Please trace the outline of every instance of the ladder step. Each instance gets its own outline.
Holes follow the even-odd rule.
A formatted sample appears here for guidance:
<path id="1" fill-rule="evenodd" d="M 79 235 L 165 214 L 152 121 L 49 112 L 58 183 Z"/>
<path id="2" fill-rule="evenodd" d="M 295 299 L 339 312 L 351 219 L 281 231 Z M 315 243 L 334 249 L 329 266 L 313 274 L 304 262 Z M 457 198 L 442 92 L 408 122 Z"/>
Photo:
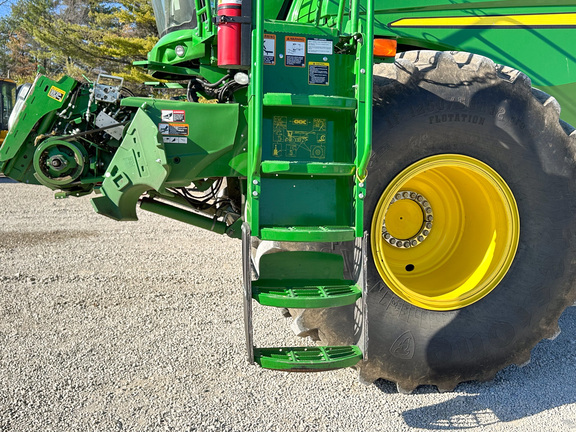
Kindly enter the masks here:
<path id="1" fill-rule="evenodd" d="M 353 345 L 349 346 L 307 347 L 258 348 L 254 348 L 254 361 L 262 367 L 269 369 L 303 372 L 309 372 L 331 370 L 353 366 L 362 359 L 362 351 L 356 346 Z"/>
<path id="2" fill-rule="evenodd" d="M 355 231 L 353 227 L 327 226 L 293 226 L 291 227 L 271 227 L 261 228 L 260 237 L 263 240 L 288 241 L 323 242 L 332 242 L 353 241 L 355 238 Z"/>
<path id="3" fill-rule="evenodd" d="M 311 175 L 322 176 L 350 176 L 354 174 L 356 168 L 355 164 L 330 162 L 329 163 L 313 162 L 291 161 L 277 160 L 279 161 L 263 161 L 261 165 L 262 173 L 267 174 Z"/>
<path id="4" fill-rule="evenodd" d="M 355 98 L 336 96 L 313 95 L 284 93 L 264 93 L 263 104 L 265 106 L 289 106 L 297 108 L 309 107 L 314 108 L 323 108 L 341 110 L 355 110 L 357 107 L 357 101 Z"/>
<path id="5" fill-rule="evenodd" d="M 286 286 L 291 284 L 285 282 L 283 287 L 275 286 L 280 281 L 270 280 L 260 280 L 252 282 L 252 297 L 261 304 L 267 306 L 293 308 L 325 308 L 343 306 L 353 304 L 361 297 L 362 293 L 360 288 L 353 284 L 318 284 L 302 286 L 302 281 L 300 281 L 300 286 Z"/>

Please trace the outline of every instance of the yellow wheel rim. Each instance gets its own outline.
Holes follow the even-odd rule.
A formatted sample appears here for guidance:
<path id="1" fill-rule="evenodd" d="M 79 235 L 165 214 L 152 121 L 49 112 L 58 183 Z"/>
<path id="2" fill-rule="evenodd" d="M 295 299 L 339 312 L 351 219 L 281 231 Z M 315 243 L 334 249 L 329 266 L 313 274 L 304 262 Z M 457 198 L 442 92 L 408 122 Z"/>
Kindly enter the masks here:
<path id="1" fill-rule="evenodd" d="M 507 184 L 492 168 L 480 161 L 467 156 L 447 154 L 426 158 L 405 169 L 387 186 L 376 207 L 371 228 L 371 244 L 374 261 L 382 280 L 401 298 L 416 306 L 432 310 L 454 310 L 470 305 L 490 293 L 504 277 L 512 264 L 518 246 L 520 225 L 519 212 L 513 195 Z"/>

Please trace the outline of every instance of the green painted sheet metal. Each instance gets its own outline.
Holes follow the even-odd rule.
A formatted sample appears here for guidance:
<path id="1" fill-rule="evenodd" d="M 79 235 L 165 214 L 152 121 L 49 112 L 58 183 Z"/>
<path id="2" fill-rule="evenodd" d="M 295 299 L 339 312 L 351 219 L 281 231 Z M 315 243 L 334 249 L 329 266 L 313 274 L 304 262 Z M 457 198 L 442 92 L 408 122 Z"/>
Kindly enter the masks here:
<path id="1" fill-rule="evenodd" d="M 164 126 L 171 130 L 162 136 L 162 130 L 158 139 L 164 141 L 166 154 L 171 167 L 170 175 L 166 180 L 166 187 L 186 186 L 193 180 L 198 178 L 235 176 L 242 175 L 235 169 L 240 165 L 240 161 L 236 158 L 236 165 L 231 167 L 231 161 L 241 154 L 245 153 L 246 141 L 244 137 L 246 124 L 242 113 L 244 109 L 238 104 L 209 104 L 191 103 L 179 101 L 144 98 L 127 98 L 122 100 L 121 106 L 144 107 L 147 114 L 159 130 Z M 182 112 L 183 120 L 175 124 L 162 118 L 162 112 Z M 170 125 L 184 129 L 173 130 Z"/>
<path id="2" fill-rule="evenodd" d="M 355 173 L 356 165 L 349 163 L 338 163 L 334 162 L 329 164 L 318 162 L 286 161 L 279 160 L 277 161 L 266 161 L 262 162 L 261 166 L 263 174 L 276 174 L 289 173 L 295 175 L 337 176 L 350 176 Z"/>
<path id="3" fill-rule="evenodd" d="M 314 226 L 295 226 L 273 227 L 262 227 L 260 238 L 263 240 L 285 241 L 306 242 L 341 242 L 354 240 L 355 236 L 355 229 L 348 226 L 337 226 L 318 225 Z"/>
<path id="4" fill-rule="evenodd" d="M 260 260 L 260 279 L 270 280 L 277 280 L 276 285 L 286 280 L 291 280 L 294 284 L 297 281 L 305 281 L 310 279 L 331 281 L 344 279 L 344 260 L 342 255 L 324 252 L 314 251 L 283 251 L 261 255 Z"/>
<path id="5" fill-rule="evenodd" d="M 263 106 L 290 106 L 296 108 L 325 108 L 339 110 L 355 110 L 357 107 L 357 103 L 356 99 L 350 97 L 332 96 L 327 96 L 312 94 L 311 95 L 305 94 L 275 93 L 268 93 L 264 95 Z"/>
<path id="6" fill-rule="evenodd" d="M 557 98 L 563 108 L 562 119 L 576 126 L 576 63 L 576 55 L 572 47 L 576 41 L 576 0 L 469 0 L 465 1 L 447 0 L 375 0 L 374 32 L 376 36 L 397 38 L 401 49 L 415 49 L 452 50 L 471 52 L 489 57 L 497 63 L 512 67 L 525 73 L 531 78 L 533 85 Z M 303 0 L 295 0 L 288 15 L 289 21 L 312 22 L 315 16 L 316 3 Z M 338 13 L 338 2 L 321 2 L 327 13 L 334 19 Z"/>
<path id="7" fill-rule="evenodd" d="M 236 151 L 242 152 L 242 140 L 237 139 L 240 108 L 238 104 L 202 104 L 142 98 L 127 98 L 122 101 L 123 106 L 140 106 L 120 146 L 116 152 L 108 168 L 100 189 L 102 196 L 93 199 L 93 205 L 97 212 L 118 220 L 136 220 L 135 206 L 140 195 L 149 190 L 162 192 L 168 187 L 187 187 L 192 180 L 206 177 L 229 176 L 240 175 L 229 165 Z M 164 114 L 175 112 L 182 116 L 176 124 L 162 118 Z"/>
<path id="8" fill-rule="evenodd" d="M 6 138 L 6 144 L 0 148 L 0 163 L 8 160 L 14 158 L 21 148 L 30 138 L 28 132 L 42 119 L 46 125 L 44 128 L 42 122 L 36 130 L 36 135 L 40 135 L 46 132 L 52 125 L 51 119 L 46 116 L 54 116 L 54 111 L 63 108 L 73 89 L 76 87 L 77 83 L 74 79 L 65 76 L 60 81 L 55 81 L 43 76 L 39 76 L 31 89 L 25 105 L 18 117 L 19 128 L 13 128 L 8 134 Z"/>
<path id="9" fill-rule="evenodd" d="M 170 165 L 167 158 L 165 147 L 159 135 L 158 126 L 147 114 L 144 110 L 139 109 L 134 118 L 125 136 L 121 146 L 119 147 L 106 171 L 105 178 L 100 188 L 101 196 L 92 199 L 92 203 L 96 212 L 116 220 L 137 220 L 136 211 L 136 205 L 140 195 L 149 190 L 163 191 L 165 182 L 170 172 Z"/>
<path id="10" fill-rule="evenodd" d="M 576 126 L 576 54 L 572 48 L 576 40 L 576 1 L 530 1 L 504 0 L 455 2 L 451 0 L 376 0 L 375 33 L 380 35 L 397 37 L 400 44 L 429 49 L 467 51 L 483 55 L 498 63 L 518 69 L 530 77 L 534 86 L 538 87 L 560 100 L 563 107 L 562 119 Z"/>

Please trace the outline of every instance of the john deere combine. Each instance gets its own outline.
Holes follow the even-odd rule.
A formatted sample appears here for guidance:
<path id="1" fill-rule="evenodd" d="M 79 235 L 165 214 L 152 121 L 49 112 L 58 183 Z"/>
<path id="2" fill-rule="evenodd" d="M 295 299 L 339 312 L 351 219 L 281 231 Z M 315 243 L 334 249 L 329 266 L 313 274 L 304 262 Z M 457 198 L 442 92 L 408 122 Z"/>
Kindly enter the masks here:
<path id="1" fill-rule="evenodd" d="M 397 382 L 402 392 L 427 383 L 446 391 L 464 380 L 488 380 L 505 365 L 526 363 L 536 342 L 556 335 L 559 315 L 576 298 L 576 139 L 568 122 L 576 123 L 576 57 L 570 47 L 576 39 L 576 1 L 339 0 L 221 0 L 216 6 L 204 0 L 153 0 L 161 39 L 141 66 L 179 92 L 179 101 L 123 96 L 122 79 L 103 75 L 91 85 L 66 77 L 56 81 L 42 75 L 19 92 L 8 135 L 0 150 L 0 171 L 18 181 L 41 184 L 55 190 L 58 198 L 96 193 L 91 202 L 98 213 L 120 221 L 137 219 L 136 207 L 243 240 L 246 333 L 249 359 L 268 369 L 311 371 L 356 366 L 363 382 L 383 378 Z M 260 347 L 255 344 L 251 311 L 253 301 L 291 313 L 297 334 L 319 339 L 321 347 Z M 198 103 L 201 96 L 218 103 Z"/>

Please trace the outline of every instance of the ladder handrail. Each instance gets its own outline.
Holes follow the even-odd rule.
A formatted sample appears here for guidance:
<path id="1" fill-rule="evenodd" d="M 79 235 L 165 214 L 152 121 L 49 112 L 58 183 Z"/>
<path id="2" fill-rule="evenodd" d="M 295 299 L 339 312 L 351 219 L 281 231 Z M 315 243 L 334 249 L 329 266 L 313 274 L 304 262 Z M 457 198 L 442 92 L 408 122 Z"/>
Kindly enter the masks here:
<path id="1" fill-rule="evenodd" d="M 365 118 L 363 135 L 364 139 L 364 146 L 362 150 L 361 158 L 358 164 L 358 175 L 360 179 L 366 178 L 366 170 L 371 153 L 372 133 L 372 108 L 373 86 L 373 73 L 372 68 L 373 50 L 374 28 L 373 11 L 374 13 L 374 0 L 367 0 L 365 39 L 363 42 L 366 51 L 365 55 L 366 63 L 364 78 L 365 82 L 364 87 L 364 118 Z"/>

